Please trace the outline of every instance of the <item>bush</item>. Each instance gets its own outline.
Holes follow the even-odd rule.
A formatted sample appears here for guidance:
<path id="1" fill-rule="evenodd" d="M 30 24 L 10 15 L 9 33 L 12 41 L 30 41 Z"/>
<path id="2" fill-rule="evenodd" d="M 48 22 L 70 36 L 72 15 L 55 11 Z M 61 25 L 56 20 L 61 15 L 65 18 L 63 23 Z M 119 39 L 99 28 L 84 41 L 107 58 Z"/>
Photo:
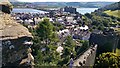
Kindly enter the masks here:
<path id="1" fill-rule="evenodd" d="M 104 67 L 111 68 L 119 68 L 120 66 L 120 56 L 116 55 L 118 54 L 107 52 L 109 53 L 103 53 L 99 55 L 100 56 L 96 58 L 97 61 L 95 65 L 95 68 L 106 68 Z"/>

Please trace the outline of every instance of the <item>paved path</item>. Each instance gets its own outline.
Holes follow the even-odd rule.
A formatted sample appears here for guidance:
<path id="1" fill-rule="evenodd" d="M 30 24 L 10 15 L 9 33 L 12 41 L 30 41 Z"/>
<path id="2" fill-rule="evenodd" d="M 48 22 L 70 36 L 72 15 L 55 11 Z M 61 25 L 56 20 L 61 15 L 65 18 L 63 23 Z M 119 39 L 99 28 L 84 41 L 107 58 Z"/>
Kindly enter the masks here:
<path id="1" fill-rule="evenodd" d="M 97 45 L 96 45 L 92 48 L 90 48 L 79 57 L 78 59 L 74 60 L 74 62 L 73 66 L 86 66 L 90 66 L 94 64 L 95 57 L 97 48 Z M 92 52 L 91 53 L 91 51 L 92 51 Z M 81 64 L 82 65 L 80 65 L 80 64 Z"/>

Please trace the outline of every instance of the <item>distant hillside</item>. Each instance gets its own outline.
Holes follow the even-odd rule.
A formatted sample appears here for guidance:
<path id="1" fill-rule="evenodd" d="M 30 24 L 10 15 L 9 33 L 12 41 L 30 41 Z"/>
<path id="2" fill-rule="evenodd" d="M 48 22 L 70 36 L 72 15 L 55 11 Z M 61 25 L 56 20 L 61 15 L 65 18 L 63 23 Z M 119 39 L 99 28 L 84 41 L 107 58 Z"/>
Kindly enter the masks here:
<path id="1" fill-rule="evenodd" d="M 41 6 L 50 7 L 54 7 L 52 6 L 59 7 L 71 6 L 76 7 L 80 7 L 93 8 L 100 8 L 113 3 L 115 2 L 41 2 L 27 3 L 13 2 L 12 4 L 15 6 L 23 6 L 28 5 L 32 6 L 31 5 L 35 6 L 39 6 L 43 7 Z"/>
<path id="2" fill-rule="evenodd" d="M 108 14 L 108 15 L 120 18 L 120 12 L 119 14 L 120 10 L 116 10 L 112 11 L 110 10 L 106 10 L 108 11 L 104 11 L 104 13 Z"/>
<path id="3" fill-rule="evenodd" d="M 98 9 L 103 11 L 108 10 L 120 10 L 120 2 L 115 2 L 117 3 L 114 3 L 110 5 L 105 6 L 105 7 Z"/>
<path id="4" fill-rule="evenodd" d="M 120 18 L 120 2 L 116 2 L 116 3 L 111 4 L 97 10 L 104 12 L 102 13 L 105 13 L 110 16 L 114 16 L 115 17 Z M 99 13 L 100 13 L 100 12 L 99 11 Z"/>
<path id="5" fill-rule="evenodd" d="M 70 5 L 75 6 L 83 7 L 92 8 L 100 8 L 113 3 L 114 2 L 70 2 L 66 3 L 67 5 L 68 6 L 72 6 Z"/>

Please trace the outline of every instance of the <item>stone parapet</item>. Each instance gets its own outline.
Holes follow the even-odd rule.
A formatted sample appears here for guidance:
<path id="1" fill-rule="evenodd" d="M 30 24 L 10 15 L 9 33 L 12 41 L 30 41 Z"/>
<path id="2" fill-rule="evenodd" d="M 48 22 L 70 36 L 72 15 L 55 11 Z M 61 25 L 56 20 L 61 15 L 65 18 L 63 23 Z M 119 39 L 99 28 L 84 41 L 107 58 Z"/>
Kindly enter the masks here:
<path id="1" fill-rule="evenodd" d="M 78 59 L 74 60 L 73 66 L 93 66 L 94 64 L 96 54 L 97 46 L 96 44 L 95 46 L 91 47 L 81 55 L 80 55 Z"/>

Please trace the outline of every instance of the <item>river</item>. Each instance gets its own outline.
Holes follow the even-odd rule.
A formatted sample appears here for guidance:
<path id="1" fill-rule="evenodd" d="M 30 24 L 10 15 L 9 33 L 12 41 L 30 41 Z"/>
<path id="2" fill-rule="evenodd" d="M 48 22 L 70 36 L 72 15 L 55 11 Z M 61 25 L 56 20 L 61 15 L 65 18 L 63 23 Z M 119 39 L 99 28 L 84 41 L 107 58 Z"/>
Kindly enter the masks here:
<path id="1" fill-rule="evenodd" d="M 17 13 L 40 13 L 43 14 L 48 12 L 40 10 L 39 10 L 27 8 L 14 8 L 12 12 Z M 78 12 L 82 14 L 89 13 L 93 12 L 99 8 L 77 8 L 77 12 Z"/>
<path id="2" fill-rule="evenodd" d="M 17 13 L 40 13 L 43 14 L 48 12 L 40 10 L 39 10 L 28 8 L 14 8 L 12 11 L 12 12 Z"/>
<path id="3" fill-rule="evenodd" d="M 99 8 L 77 8 L 77 12 L 81 13 L 82 14 L 89 13 L 93 12 Z"/>

